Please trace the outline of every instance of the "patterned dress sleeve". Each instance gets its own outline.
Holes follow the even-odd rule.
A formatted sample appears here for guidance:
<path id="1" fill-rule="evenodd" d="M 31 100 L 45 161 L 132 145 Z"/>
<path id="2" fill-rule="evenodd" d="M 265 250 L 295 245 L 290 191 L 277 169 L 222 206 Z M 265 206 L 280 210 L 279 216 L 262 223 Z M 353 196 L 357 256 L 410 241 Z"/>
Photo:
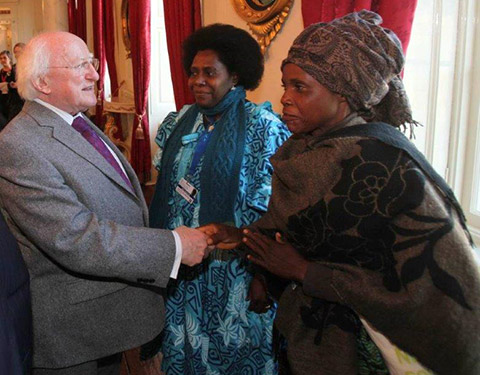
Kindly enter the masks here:
<path id="1" fill-rule="evenodd" d="M 257 105 L 247 102 L 246 109 L 248 117 L 246 150 L 243 163 L 244 166 L 240 180 L 240 190 L 245 191 L 245 206 L 243 211 L 248 212 L 254 212 L 257 214 L 247 218 L 243 218 L 241 225 L 247 225 L 254 221 L 263 213 L 267 210 L 268 203 L 271 193 L 271 178 L 273 169 L 269 159 L 290 135 L 290 132 L 276 114 L 272 112 L 269 102 Z"/>
<path id="2" fill-rule="evenodd" d="M 182 108 L 179 112 L 170 112 L 165 118 L 158 128 L 156 137 L 155 142 L 159 148 L 155 154 L 153 158 L 153 164 L 156 169 L 159 170 L 161 165 L 161 160 L 164 147 L 168 138 L 169 137 L 178 121 L 185 112 L 190 106 L 188 105 Z"/>

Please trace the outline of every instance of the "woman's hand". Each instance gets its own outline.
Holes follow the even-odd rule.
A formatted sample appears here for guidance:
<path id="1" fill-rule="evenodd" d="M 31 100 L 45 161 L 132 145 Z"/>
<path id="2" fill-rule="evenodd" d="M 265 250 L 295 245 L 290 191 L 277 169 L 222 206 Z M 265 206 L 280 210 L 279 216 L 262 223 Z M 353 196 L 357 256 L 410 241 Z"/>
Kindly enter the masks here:
<path id="1" fill-rule="evenodd" d="M 238 228 L 224 224 L 212 223 L 196 228 L 208 236 L 207 243 L 210 246 L 214 246 L 220 249 L 229 250 L 238 247 L 241 242 L 242 238 L 242 230 Z"/>
<path id="2" fill-rule="evenodd" d="M 251 281 L 246 300 L 250 300 L 249 310 L 253 311 L 259 314 L 267 312 L 271 308 L 273 303 L 272 298 L 268 297 L 266 281 L 263 275 L 256 273 L 253 277 Z"/>
<path id="3" fill-rule="evenodd" d="M 276 233 L 276 240 L 273 240 L 262 234 L 246 229 L 243 231 L 244 237 L 242 240 L 252 251 L 255 255 L 248 255 L 248 259 L 254 263 L 266 269 L 272 273 L 286 279 L 302 282 L 305 276 L 309 262 L 299 254 L 293 246 L 283 240 L 280 233 Z"/>

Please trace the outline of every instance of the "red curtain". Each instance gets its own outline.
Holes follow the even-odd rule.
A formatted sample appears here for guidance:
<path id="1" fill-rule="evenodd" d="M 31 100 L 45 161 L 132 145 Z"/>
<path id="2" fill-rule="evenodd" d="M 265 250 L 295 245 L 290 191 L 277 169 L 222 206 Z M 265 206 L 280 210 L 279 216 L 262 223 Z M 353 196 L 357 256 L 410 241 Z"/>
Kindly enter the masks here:
<path id="1" fill-rule="evenodd" d="M 304 27 L 306 27 L 313 23 L 320 22 L 328 22 L 334 19 L 355 11 L 359 11 L 365 9 L 373 11 L 379 14 L 384 20 L 382 26 L 390 29 L 395 32 L 401 41 L 404 52 L 406 54 L 407 49 L 410 38 L 412 24 L 417 3 L 417 0 L 302 0 L 302 11 Z"/>
<path id="2" fill-rule="evenodd" d="M 97 82 L 97 94 L 98 100 L 96 108 L 96 116 L 95 123 L 101 128 L 104 126 L 105 118 L 103 114 L 103 102 L 105 98 L 104 88 L 105 82 L 106 65 L 108 64 L 108 71 L 110 79 L 112 96 L 118 93 L 118 83 L 115 59 L 115 43 L 114 36 L 115 34 L 113 8 L 113 0 L 96 0 L 92 2 L 93 27 L 94 45 L 94 50 L 95 56 L 100 60 L 99 73 L 100 78 Z M 118 138 L 123 138 L 122 129 L 120 123 L 120 116 L 115 116 L 118 131 L 114 134 Z"/>
<path id="3" fill-rule="evenodd" d="M 99 79 L 97 82 L 97 100 L 95 120 L 96 125 L 102 128 L 104 124 L 103 119 L 104 84 L 105 70 L 105 58 L 104 21 L 104 0 L 98 0 L 96 1 L 92 1 L 93 29 L 94 43 L 94 54 L 100 61 L 98 73 L 99 73 Z"/>
<path id="4" fill-rule="evenodd" d="M 150 80 L 150 63 L 151 59 L 150 32 L 151 8 L 150 4 L 151 0 L 129 0 L 129 13 L 131 44 L 131 50 L 133 77 L 134 90 L 136 113 L 132 136 L 131 159 L 131 163 L 141 183 L 145 183 L 150 180 L 151 162 L 148 115 L 147 110 L 148 89 Z"/>
<path id="5" fill-rule="evenodd" d="M 114 12 L 114 5 L 113 0 L 104 0 L 105 2 L 104 16 L 105 22 L 104 28 L 105 36 L 105 55 L 108 67 L 109 74 L 110 78 L 112 96 L 118 96 L 118 80 L 115 59 L 115 35 Z"/>
<path id="6" fill-rule="evenodd" d="M 104 17 L 105 24 L 104 27 L 105 43 L 104 41 L 105 51 L 105 55 L 108 68 L 108 72 L 110 79 L 110 89 L 113 96 L 118 96 L 118 92 L 119 88 L 116 65 L 115 58 L 115 34 L 114 11 L 114 0 L 105 0 Z M 115 122 L 117 125 L 117 131 L 114 135 L 115 137 L 123 140 L 124 138 L 121 123 L 120 114 L 114 114 Z"/>
<path id="7" fill-rule="evenodd" d="M 86 42 L 86 0 L 68 0 L 68 12 L 69 32 L 70 32 L 78 36 Z"/>
<path id="8" fill-rule="evenodd" d="M 201 26 L 201 9 L 199 0 L 163 0 L 167 41 L 169 56 L 171 74 L 177 110 L 181 109 L 186 104 L 194 103 L 194 98 L 188 87 L 188 78 L 183 68 L 182 59 L 182 41 L 188 36 Z"/>

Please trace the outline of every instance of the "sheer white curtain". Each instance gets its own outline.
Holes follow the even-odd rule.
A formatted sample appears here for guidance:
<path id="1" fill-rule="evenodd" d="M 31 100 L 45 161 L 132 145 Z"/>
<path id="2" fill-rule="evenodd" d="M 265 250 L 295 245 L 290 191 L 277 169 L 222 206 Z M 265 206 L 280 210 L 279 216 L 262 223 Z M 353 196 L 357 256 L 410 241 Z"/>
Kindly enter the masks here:
<path id="1" fill-rule="evenodd" d="M 416 130 L 416 138 L 414 142 L 436 169 L 453 188 L 463 207 L 476 242 L 480 245 L 480 131 L 478 109 L 480 105 L 480 93 L 478 88 L 480 59 L 480 33 L 476 24 L 480 14 L 480 6 L 476 0 L 422 0 L 418 2 L 407 59 L 404 78 L 407 91 L 412 105 L 414 118 L 425 126 Z"/>
<path id="2" fill-rule="evenodd" d="M 158 127 L 166 115 L 171 111 L 175 111 L 175 101 L 171 77 L 166 37 L 163 7 L 163 1 L 156 0 L 152 0 L 151 5 L 152 16 L 151 21 L 152 30 L 151 35 L 152 42 L 151 49 L 151 76 L 149 105 L 150 131 L 150 136 L 152 157 L 158 149 L 154 141 Z M 152 182 L 156 181 L 156 170 L 152 167 Z"/>

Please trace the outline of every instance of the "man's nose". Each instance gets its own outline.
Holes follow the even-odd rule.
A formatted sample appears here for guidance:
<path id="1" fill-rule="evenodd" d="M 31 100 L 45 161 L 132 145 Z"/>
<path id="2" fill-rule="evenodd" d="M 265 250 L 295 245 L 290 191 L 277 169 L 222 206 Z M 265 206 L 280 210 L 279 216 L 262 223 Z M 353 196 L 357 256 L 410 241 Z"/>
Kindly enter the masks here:
<path id="1" fill-rule="evenodd" d="M 99 75 L 97 71 L 95 69 L 92 64 L 89 64 L 89 65 L 87 69 L 85 77 L 90 80 L 96 81 L 99 79 Z"/>

